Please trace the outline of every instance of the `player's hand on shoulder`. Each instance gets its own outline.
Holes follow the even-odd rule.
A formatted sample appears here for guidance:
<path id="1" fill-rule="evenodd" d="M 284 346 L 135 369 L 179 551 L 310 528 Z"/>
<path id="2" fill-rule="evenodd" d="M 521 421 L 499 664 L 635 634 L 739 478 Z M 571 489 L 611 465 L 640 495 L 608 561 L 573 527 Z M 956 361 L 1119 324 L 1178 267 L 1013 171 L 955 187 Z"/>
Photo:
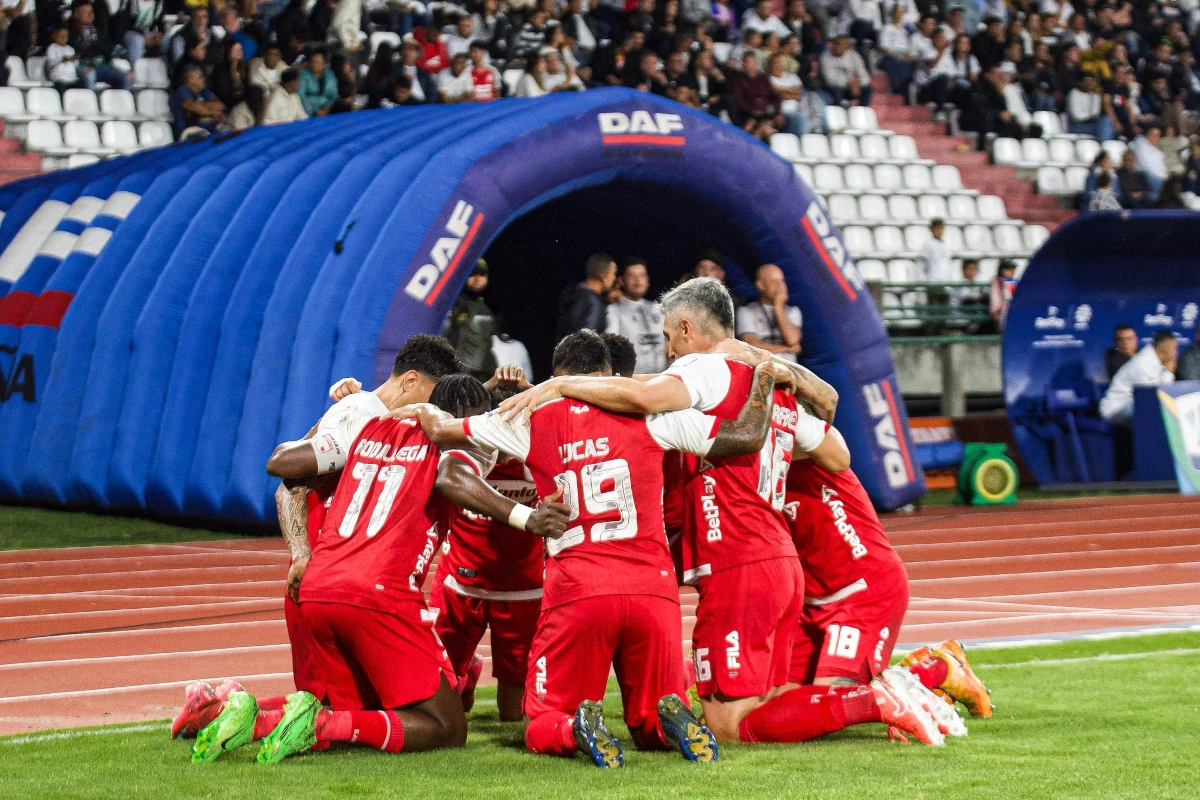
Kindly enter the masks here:
<path id="1" fill-rule="evenodd" d="M 362 390 L 362 383 L 351 377 L 340 379 L 329 388 L 329 396 L 334 402 L 338 402 L 345 398 Z"/>
<path id="2" fill-rule="evenodd" d="M 775 389 L 783 391 L 789 394 L 795 394 L 797 386 L 796 377 L 792 370 L 775 360 L 767 361 L 761 368 L 770 371 L 774 378 L 775 385 Z"/>
<path id="3" fill-rule="evenodd" d="M 555 493 L 544 498 L 535 509 L 525 526 L 527 531 L 542 538 L 558 538 L 566 531 L 571 510 L 569 505 L 559 502 L 562 497 L 563 491 L 561 486 Z"/>
<path id="4" fill-rule="evenodd" d="M 714 352 L 725 355 L 726 359 L 743 363 L 753 368 L 772 358 L 772 354 L 764 349 L 753 346 L 743 341 L 733 338 L 727 338 L 717 345 Z"/>
<path id="5" fill-rule="evenodd" d="M 562 397 L 556 382 L 553 378 L 520 393 L 504 401 L 498 406 L 497 411 L 506 422 L 514 420 L 522 414 L 528 415 L 541 404 Z"/>
<path id="6" fill-rule="evenodd" d="M 484 385 L 488 389 L 505 384 L 512 384 L 518 389 L 523 391 L 528 389 L 532 386 L 529 382 L 523 368 L 517 365 L 504 365 L 497 368 L 492 376 Z"/>
<path id="7" fill-rule="evenodd" d="M 394 409 L 379 417 L 381 419 L 419 419 L 430 412 L 438 409 L 430 403 L 414 403 Z"/>

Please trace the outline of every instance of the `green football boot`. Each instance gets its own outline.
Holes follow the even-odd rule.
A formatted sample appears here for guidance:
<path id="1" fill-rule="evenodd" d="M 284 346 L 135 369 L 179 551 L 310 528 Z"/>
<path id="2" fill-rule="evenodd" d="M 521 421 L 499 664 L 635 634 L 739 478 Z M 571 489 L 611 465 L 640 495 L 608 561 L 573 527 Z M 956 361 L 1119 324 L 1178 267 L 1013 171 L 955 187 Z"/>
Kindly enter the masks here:
<path id="1" fill-rule="evenodd" d="M 230 693 L 220 714 L 197 734 L 191 755 L 191 763 L 211 763 L 223 754 L 252 742 L 256 717 L 259 711 L 257 702 L 253 696 L 243 691 L 235 691 Z"/>
<path id="2" fill-rule="evenodd" d="M 321 702 L 313 695 L 304 691 L 299 691 L 287 696 L 280 722 L 262 741 L 256 759 L 259 764 L 277 764 L 288 756 L 308 751 L 316 742 L 315 726 L 317 713 L 322 709 Z"/>

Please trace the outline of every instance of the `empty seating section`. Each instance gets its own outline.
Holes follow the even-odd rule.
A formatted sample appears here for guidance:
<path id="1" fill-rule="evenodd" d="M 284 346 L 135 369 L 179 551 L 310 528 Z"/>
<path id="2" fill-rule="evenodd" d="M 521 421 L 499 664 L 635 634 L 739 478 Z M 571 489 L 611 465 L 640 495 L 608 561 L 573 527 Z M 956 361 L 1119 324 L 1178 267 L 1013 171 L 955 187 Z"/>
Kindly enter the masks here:
<path id="1" fill-rule="evenodd" d="M 45 79 L 45 59 L 34 57 L 25 60 L 10 55 L 5 62 L 10 72 L 9 86 L 0 87 L 0 115 L 6 123 L 6 134 L 22 140 L 26 149 L 43 154 L 43 169 L 67 168 L 91 163 L 97 159 L 173 142 L 168 92 L 169 79 L 160 59 L 140 59 L 134 66 L 135 82 L 134 91 L 101 87 L 96 90 L 73 87 L 61 92 Z"/>

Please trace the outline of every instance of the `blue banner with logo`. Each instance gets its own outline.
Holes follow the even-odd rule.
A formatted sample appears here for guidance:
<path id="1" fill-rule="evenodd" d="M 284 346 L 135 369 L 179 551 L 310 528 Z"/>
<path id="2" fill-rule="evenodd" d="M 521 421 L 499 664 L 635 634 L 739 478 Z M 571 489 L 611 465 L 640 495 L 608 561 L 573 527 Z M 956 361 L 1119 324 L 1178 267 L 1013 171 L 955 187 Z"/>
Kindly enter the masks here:
<path id="1" fill-rule="evenodd" d="M 1186 381 L 1159 388 L 1157 391 L 1167 437 L 1175 469 L 1176 478 L 1181 492 L 1185 494 L 1200 494 L 1200 381 Z"/>
<path id="2" fill-rule="evenodd" d="M 1109 382 L 1105 361 L 1117 325 L 1132 325 L 1142 348 L 1160 331 L 1170 331 L 1179 338 L 1181 348 L 1195 340 L 1200 314 L 1200 265 L 1195 248 L 1200 238 L 1200 214 L 1189 212 L 1126 212 L 1093 214 L 1075 219 L 1056 231 L 1031 260 L 1013 296 L 1003 336 L 1003 363 L 1005 399 L 1017 444 L 1039 483 L 1094 482 L 1121 479 L 1126 471 L 1119 451 L 1118 432 L 1098 416 L 1097 405 Z"/>

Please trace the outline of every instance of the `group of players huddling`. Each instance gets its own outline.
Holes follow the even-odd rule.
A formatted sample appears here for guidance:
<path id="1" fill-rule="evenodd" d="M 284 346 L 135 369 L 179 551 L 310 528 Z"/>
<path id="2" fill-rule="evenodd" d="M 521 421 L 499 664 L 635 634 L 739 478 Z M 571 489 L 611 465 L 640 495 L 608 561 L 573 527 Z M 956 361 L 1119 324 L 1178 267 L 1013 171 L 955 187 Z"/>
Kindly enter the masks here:
<path id="1" fill-rule="evenodd" d="M 913 651 L 898 666 L 888 667 L 908 601 L 908 577 L 850 466 L 850 453 L 832 421 L 837 393 L 812 373 L 733 339 L 734 311 L 730 296 L 719 281 L 698 277 L 674 288 L 661 299 L 670 367 L 664 374 L 632 377 L 633 347 L 620 337 L 581 331 L 563 338 L 553 353 L 554 378 L 531 388 L 518 368 L 502 367 L 486 385 L 465 374 L 447 341 L 415 335 L 400 349 L 390 378 L 370 393 L 349 379 L 331 389 L 336 401 L 304 439 L 277 447 L 266 468 L 283 482 L 277 494 L 280 523 L 292 554 L 285 607 L 297 693 L 257 700 L 234 681 L 192 684 L 171 733 L 196 737 L 191 760 L 203 763 L 259 739 L 259 764 L 341 743 L 398 752 L 462 746 L 483 660 L 474 651 L 488 627 L 500 720 L 523 721 L 530 753 L 570 757 L 580 751 L 601 768 L 624 765 L 622 745 L 606 728 L 602 706 L 611 667 L 620 686 L 626 724 L 639 750 L 675 750 L 692 762 L 716 761 L 719 741 L 802 742 L 860 723 L 886 722 L 890 735 L 936 745 L 967 730 L 953 703 L 980 717 L 992 714 L 990 698 L 955 640 Z M 679 583 L 695 585 L 699 596 L 689 662 L 683 660 Z M 421 590 L 437 548 L 443 551 L 428 604 Z"/>

